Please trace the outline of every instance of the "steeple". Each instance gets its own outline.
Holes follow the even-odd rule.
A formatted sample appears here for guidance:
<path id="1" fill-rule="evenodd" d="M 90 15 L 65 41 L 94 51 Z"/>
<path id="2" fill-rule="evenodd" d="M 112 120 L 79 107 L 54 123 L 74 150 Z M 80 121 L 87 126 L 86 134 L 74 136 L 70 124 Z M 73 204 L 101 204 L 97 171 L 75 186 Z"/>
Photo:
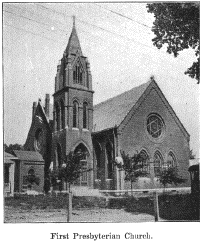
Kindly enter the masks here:
<path id="1" fill-rule="evenodd" d="M 73 16 L 73 26 L 71 34 L 69 39 L 68 44 L 65 51 L 66 55 L 71 54 L 69 53 L 76 54 L 76 53 L 78 50 L 81 56 L 82 54 L 82 52 L 78 36 L 76 31 L 75 20 L 75 16 Z"/>
<path id="2" fill-rule="evenodd" d="M 90 69 L 90 65 L 88 59 L 84 56 L 83 56 L 79 40 L 76 29 L 75 16 L 73 16 L 72 29 L 67 46 L 65 50 L 62 58 L 57 66 L 57 73 L 55 79 L 55 93 L 62 90 L 62 89 L 66 87 L 86 89 L 88 91 L 92 91 L 92 78 Z"/>

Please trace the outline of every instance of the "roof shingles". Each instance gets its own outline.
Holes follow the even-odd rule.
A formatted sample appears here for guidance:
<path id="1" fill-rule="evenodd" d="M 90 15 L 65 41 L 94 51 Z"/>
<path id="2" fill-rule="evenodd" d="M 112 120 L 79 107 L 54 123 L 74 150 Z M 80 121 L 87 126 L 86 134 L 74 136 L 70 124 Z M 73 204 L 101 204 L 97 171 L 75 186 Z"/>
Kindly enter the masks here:
<path id="1" fill-rule="evenodd" d="M 42 156 L 39 152 L 33 151 L 26 151 L 14 150 L 14 152 L 18 159 L 24 161 L 42 162 L 44 162 L 44 160 Z"/>
<path id="2" fill-rule="evenodd" d="M 120 124 L 134 105 L 135 105 L 138 100 L 144 92 L 151 82 L 151 81 L 148 82 L 132 89 L 112 98 L 105 101 L 94 106 L 94 123 L 93 132 L 99 132 L 117 126 L 121 125 Z"/>

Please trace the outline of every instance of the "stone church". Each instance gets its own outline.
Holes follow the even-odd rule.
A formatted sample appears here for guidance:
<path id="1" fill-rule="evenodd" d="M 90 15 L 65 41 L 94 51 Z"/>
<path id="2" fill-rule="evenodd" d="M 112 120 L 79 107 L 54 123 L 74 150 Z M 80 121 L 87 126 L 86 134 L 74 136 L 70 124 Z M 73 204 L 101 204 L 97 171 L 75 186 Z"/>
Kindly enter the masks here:
<path id="1" fill-rule="evenodd" d="M 134 188 L 153 188 L 158 185 L 156 178 L 160 167 L 167 167 L 170 165 L 176 165 L 180 175 L 184 178 L 188 179 L 189 151 L 189 144 L 190 136 L 166 99 L 164 95 L 152 77 L 148 82 L 94 106 L 93 101 L 92 77 L 88 58 L 83 55 L 74 22 L 71 34 L 68 43 L 61 60 L 57 67 L 57 71 L 55 79 L 55 91 L 53 95 L 53 107 L 50 103 L 50 95 L 46 93 L 45 104 L 39 99 L 38 103 L 33 102 L 32 121 L 25 145 L 25 150 L 30 151 L 38 151 L 43 157 L 45 164 L 45 173 L 50 166 L 51 162 L 53 162 L 54 167 L 60 167 L 63 162 L 63 157 L 71 151 L 75 151 L 80 150 L 86 152 L 86 156 L 82 163 L 84 168 L 93 168 L 93 170 L 82 175 L 76 184 L 92 188 L 115 190 L 125 189 L 129 188 L 129 183 L 124 181 L 124 173 L 118 170 L 112 160 L 121 160 L 121 150 L 130 155 L 139 152 L 145 157 L 145 165 L 144 169 L 148 174 L 148 176 L 140 179 L 135 183 Z M 182 186 L 187 186 L 189 182 L 182 184 Z"/>

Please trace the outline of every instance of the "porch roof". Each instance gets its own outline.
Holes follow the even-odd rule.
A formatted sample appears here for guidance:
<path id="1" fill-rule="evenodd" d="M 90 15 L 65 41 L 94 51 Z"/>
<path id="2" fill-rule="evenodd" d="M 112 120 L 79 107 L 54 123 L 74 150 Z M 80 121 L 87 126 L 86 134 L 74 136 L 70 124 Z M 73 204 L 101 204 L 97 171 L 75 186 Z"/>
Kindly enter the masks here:
<path id="1" fill-rule="evenodd" d="M 14 150 L 14 152 L 18 159 L 24 161 L 39 162 L 44 162 L 44 160 L 42 156 L 39 152 L 33 151 L 26 151 Z"/>

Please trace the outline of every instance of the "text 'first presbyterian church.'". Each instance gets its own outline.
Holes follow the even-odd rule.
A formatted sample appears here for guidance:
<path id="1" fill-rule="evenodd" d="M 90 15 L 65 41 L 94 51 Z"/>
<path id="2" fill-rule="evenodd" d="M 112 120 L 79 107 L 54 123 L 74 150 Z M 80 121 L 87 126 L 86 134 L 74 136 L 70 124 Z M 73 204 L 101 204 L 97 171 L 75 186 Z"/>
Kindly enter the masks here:
<path id="1" fill-rule="evenodd" d="M 57 68 L 57 73 L 55 79 L 55 91 L 53 95 L 53 107 L 50 103 L 50 97 L 47 93 L 45 100 L 45 105 L 43 106 L 41 100 L 33 103 L 32 121 L 25 145 L 25 151 L 37 151 L 42 155 L 44 162 L 44 171 L 47 172 L 53 161 L 54 168 L 62 166 L 64 156 L 69 154 L 70 151 L 75 152 L 79 150 L 86 152 L 85 160 L 82 161 L 84 168 L 93 168 L 93 170 L 82 174 L 77 184 L 85 187 L 92 188 L 119 190 L 129 188 L 129 182 L 124 182 L 124 173 L 118 170 L 113 162 L 116 158 L 120 159 L 122 151 L 132 156 L 135 152 L 141 152 L 146 159 L 144 170 L 148 173 L 147 177 L 139 179 L 134 185 L 134 188 L 152 188 L 159 185 L 156 180 L 152 185 L 152 178 L 156 179 L 160 167 L 172 165 L 177 166 L 180 176 L 187 179 L 189 178 L 188 170 L 189 160 L 189 135 L 153 78 L 151 78 L 148 82 L 94 106 L 93 101 L 92 77 L 90 69 L 90 64 L 87 58 L 83 55 L 77 33 L 74 20 L 72 31 L 68 43 L 61 60 Z M 39 170 L 36 164 L 31 166 L 34 171 L 40 175 L 41 182 L 45 182 L 46 173 L 43 176 L 43 171 Z M 188 185 L 188 181 L 182 185 L 183 186 Z M 24 173 L 28 174 L 28 167 Z"/>

